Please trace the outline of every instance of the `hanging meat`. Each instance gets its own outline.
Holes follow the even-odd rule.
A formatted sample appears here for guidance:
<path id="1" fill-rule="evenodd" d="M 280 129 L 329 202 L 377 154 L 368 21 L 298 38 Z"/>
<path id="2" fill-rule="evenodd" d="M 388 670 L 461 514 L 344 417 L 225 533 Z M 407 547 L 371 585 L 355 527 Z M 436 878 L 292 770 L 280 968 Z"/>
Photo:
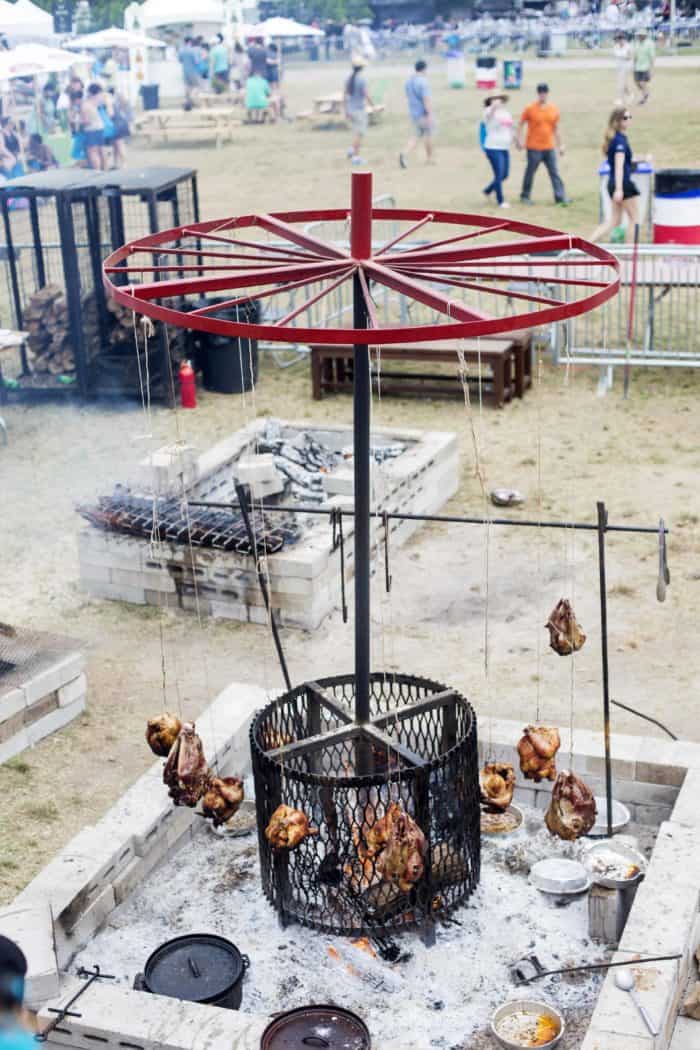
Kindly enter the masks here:
<path id="1" fill-rule="evenodd" d="M 556 774 L 555 757 L 561 743 L 558 729 L 553 727 L 537 726 L 529 726 L 525 727 L 523 736 L 516 747 L 520 758 L 520 768 L 525 777 L 539 783 L 543 779 L 555 780 Z"/>
<path id="2" fill-rule="evenodd" d="M 516 780 L 513 766 L 509 763 L 487 762 L 480 774 L 481 802 L 487 809 L 503 812 L 507 810 L 512 801 Z"/>
<path id="3" fill-rule="evenodd" d="M 146 739 L 153 753 L 160 757 L 167 757 L 176 740 L 182 728 L 182 722 L 174 715 L 166 712 L 147 722 Z"/>
<path id="4" fill-rule="evenodd" d="M 225 778 L 212 777 L 202 798 L 202 814 L 207 818 L 212 819 L 214 826 L 217 827 L 225 823 L 235 815 L 244 799 L 244 792 L 243 781 L 239 778 L 234 776 Z"/>
<path id="5" fill-rule="evenodd" d="M 163 779 L 175 804 L 195 807 L 207 789 L 211 775 L 203 751 L 202 742 L 196 732 L 194 723 L 183 723 L 182 728 L 173 747 L 170 752 L 164 770 Z"/>
<path id="6" fill-rule="evenodd" d="M 311 827 L 307 816 L 301 810 L 281 804 L 273 813 L 265 830 L 265 835 L 272 848 L 280 850 L 294 850 L 307 836 L 318 834 L 318 829 Z"/>
<path id="7" fill-rule="evenodd" d="M 545 816 L 545 822 L 550 833 L 566 840 L 574 840 L 588 833 L 594 825 L 596 817 L 596 803 L 592 792 L 582 780 L 572 772 L 565 770 L 558 775 L 552 791 L 552 799 Z"/>
<path id="8" fill-rule="evenodd" d="M 569 655 L 573 652 L 581 649 L 587 638 L 576 620 L 572 607 L 568 600 L 562 598 L 557 604 L 552 612 L 546 625 L 550 634 L 550 647 L 560 655 Z"/>
<path id="9" fill-rule="evenodd" d="M 401 892 L 409 892 L 414 884 L 421 880 L 424 874 L 427 845 L 424 833 L 419 826 L 398 803 L 392 803 L 387 810 L 385 816 L 376 821 L 367 833 L 365 857 L 374 860 L 375 870 L 384 881 L 397 884 Z"/>

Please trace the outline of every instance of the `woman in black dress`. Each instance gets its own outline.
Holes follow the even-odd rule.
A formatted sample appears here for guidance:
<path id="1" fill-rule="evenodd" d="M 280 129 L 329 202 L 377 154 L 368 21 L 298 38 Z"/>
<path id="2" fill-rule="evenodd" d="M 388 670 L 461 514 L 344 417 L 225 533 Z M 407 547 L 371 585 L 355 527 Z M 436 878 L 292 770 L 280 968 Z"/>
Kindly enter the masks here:
<path id="1" fill-rule="evenodd" d="M 623 215 L 627 217 L 626 239 L 632 239 L 635 227 L 638 222 L 638 202 L 639 190 L 632 179 L 632 153 L 627 136 L 627 132 L 632 116 L 628 107 L 619 105 L 612 110 L 601 150 L 608 160 L 609 172 L 607 189 L 612 203 L 610 218 L 599 226 L 591 235 L 591 240 L 598 241 L 606 239 L 614 228 L 621 226 L 623 222 Z"/>

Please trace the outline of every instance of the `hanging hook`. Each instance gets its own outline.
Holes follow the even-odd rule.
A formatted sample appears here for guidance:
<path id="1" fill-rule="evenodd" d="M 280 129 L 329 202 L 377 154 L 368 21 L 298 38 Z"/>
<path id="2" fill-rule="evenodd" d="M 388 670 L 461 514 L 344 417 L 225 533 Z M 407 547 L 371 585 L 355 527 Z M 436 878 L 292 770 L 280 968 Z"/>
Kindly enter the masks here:
<path id="1" fill-rule="evenodd" d="M 344 537 L 343 532 L 342 511 L 340 507 L 332 507 L 330 519 L 332 526 L 332 547 L 333 551 L 339 548 L 340 552 L 341 605 L 343 623 L 348 623 L 348 611 L 346 599 L 345 574 Z"/>
<path id="2" fill-rule="evenodd" d="M 387 511 L 384 511 L 382 516 L 384 531 L 384 552 L 385 574 L 385 585 L 386 593 L 390 593 L 392 584 L 392 576 L 390 572 L 389 547 L 389 521 Z"/>
<path id="3" fill-rule="evenodd" d="M 667 560 L 666 532 L 665 527 L 664 520 L 660 518 L 658 539 L 659 547 L 659 569 L 656 592 L 656 597 L 659 602 L 664 602 L 666 597 L 666 590 L 671 578 Z"/>

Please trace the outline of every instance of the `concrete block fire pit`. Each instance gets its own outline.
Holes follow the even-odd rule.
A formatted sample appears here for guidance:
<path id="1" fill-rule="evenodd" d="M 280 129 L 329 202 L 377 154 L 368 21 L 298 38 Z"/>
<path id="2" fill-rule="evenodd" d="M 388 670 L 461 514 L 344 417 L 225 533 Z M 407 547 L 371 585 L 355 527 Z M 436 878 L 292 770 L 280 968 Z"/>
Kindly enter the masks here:
<path id="1" fill-rule="evenodd" d="M 0 765 L 69 723 L 85 709 L 87 684 L 84 670 L 84 657 L 75 640 L 39 632 L 33 632 L 0 625 Z"/>
<path id="2" fill-rule="evenodd" d="M 293 925 L 281 931 L 258 883 L 256 838 L 220 839 L 187 809 L 173 809 L 161 779 L 162 762 L 155 763 L 122 797 L 98 824 L 81 832 L 0 915 L 0 932 L 14 931 L 28 949 L 37 990 L 60 979 L 60 995 L 41 1010 L 40 1022 L 47 1025 L 55 1016 L 47 1007 L 63 1005 L 77 989 L 76 966 L 98 964 L 117 980 L 94 983 L 74 1007 L 81 1016 L 64 1018 L 48 1039 L 49 1045 L 94 1050 L 95 1042 L 133 1049 L 259 1050 L 261 1034 L 272 1012 L 296 1005 L 294 989 L 314 980 L 338 1003 L 363 1014 L 373 1033 L 373 1050 L 426 1050 L 430 1047 L 491 1047 L 485 1029 L 493 999 L 517 997 L 503 960 L 514 961 L 526 946 L 548 960 L 623 958 L 634 968 L 639 955 L 680 953 L 680 960 L 637 967 L 639 997 L 659 1023 L 660 1035 L 652 1039 L 610 975 L 571 984 L 549 980 L 527 990 L 564 1006 L 570 1030 L 562 1046 L 569 1050 L 686 1050 L 687 1039 L 700 1033 L 700 1022 L 678 1021 L 678 1010 L 699 936 L 700 862 L 697 803 L 700 778 L 700 745 L 680 742 L 657 748 L 658 763 L 648 761 L 658 742 L 648 738 L 613 736 L 613 788 L 656 839 L 645 880 L 641 883 L 615 956 L 581 938 L 576 929 L 585 930 L 585 897 L 558 909 L 528 888 L 522 865 L 534 850 L 568 851 L 570 846 L 548 837 L 538 816 L 547 803 L 552 784 L 525 782 L 518 774 L 517 801 L 528 814 L 519 839 L 483 840 L 482 884 L 467 906 L 457 913 L 460 926 L 437 926 L 437 944 L 427 948 L 413 931 L 402 935 L 401 945 L 413 953 L 414 962 L 386 964 L 353 946 L 350 941 Z M 188 932 L 213 932 L 230 938 L 252 957 L 239 1012 L 184 1002 L 133 990 L 133 978 L 148 954 L 166 938 Z M 253 714 L 270 699 L 260 687 L 233 684 L 196 720 L 206 753 L 222 775 L 250 773 L 248 733 Z M 596 733 L 576 733 L 573 762 L 596 792 L 602 792 L 601 739 Z M 522 728 L 521 722 L 493 721 L 488 747 L 490 756 L 510 755 Z M 34 928 L 17 920 L 17 915 L 51 915 L 53 941 L 41 921 Z M 47 969 L 46 945 L 51 945 L 56 970 Z M 571 744 L 562 731 L 562 762 Z M 546 930 L 560 932 L 548 941 Z M 437 980 L 441 995 L 431 994 Z"/>
<path id="3" fill-rule="evenodd" d="M 253 496 L 287 505 L 339 506 L 352 511 L 352 472 L 347 450 L 353 445 L 350 425 L 316 425 L 265 419 L 254 422 L 200 455 L 192 449 L 171 446 L 161 449 L 141 465 L 139 480 L 128 494 L 144 506 L 144 532 L 148 534 L 154 494 L 166 500 L 236 501 L 234 482 L 241 462 L 240 481 L 253 484 Z M 187 521 L 174 523 L 157 545 L 151 544 L 149 535 L 133 536 L 109 527 L 83 526 L 78 536 L 81 588 L 92 597 L 195 611 L 202 615 L 265 624 L 267 617 L 250 555 L 223 548 L 218 538 L 210 546 L 187 543 Z M 459 472 L 457 440 L 455 433 L 379 427 L 373 431 L 375 503 L 379 511 L 435 514 L 457 491 Z M 340 550 L 333 546 L 330 519 L 297 514 L 293 526 L 299 534 L 285 535 L 281 549 L 265 558 L 273 609 L 281 625 L 314 630 L 340 601 Z M 352 518 L 344 518 L 346 579 L 350 581 L 354 572 L 354 543 Z M 421 523 L 397 520 L 390 523 L 391 545 L 402 545 Z M 293 457 L 304 458 L 307 443 L 326 464 L 315 472 L 300 470 Z M 375 541 L 383 541 L 383 524 L 375 518 L 372 533 Z M 275 514 L 272 528 L 289 523 L 289 516 Z M 276 449 L 275 457 L 256 455 L 262 447 Z M 178 542 L 169 537 L 179 531 Z"/>

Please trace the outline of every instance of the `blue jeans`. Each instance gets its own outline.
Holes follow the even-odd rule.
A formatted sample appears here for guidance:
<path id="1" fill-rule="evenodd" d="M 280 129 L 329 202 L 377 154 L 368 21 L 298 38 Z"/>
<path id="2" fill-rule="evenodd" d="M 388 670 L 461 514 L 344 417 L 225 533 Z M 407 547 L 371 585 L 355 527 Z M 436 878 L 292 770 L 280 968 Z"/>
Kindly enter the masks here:
<path id="1" fill-rule="evenodd" d="M 502 185 L 509 175 L 509 151 L 502 149 L 484 149 L 493 170 L 494 177 L 491 183 L 483 190 L 487 195 L 495 190 L 497 199 L 499 206 L 504 201 Z"/>

